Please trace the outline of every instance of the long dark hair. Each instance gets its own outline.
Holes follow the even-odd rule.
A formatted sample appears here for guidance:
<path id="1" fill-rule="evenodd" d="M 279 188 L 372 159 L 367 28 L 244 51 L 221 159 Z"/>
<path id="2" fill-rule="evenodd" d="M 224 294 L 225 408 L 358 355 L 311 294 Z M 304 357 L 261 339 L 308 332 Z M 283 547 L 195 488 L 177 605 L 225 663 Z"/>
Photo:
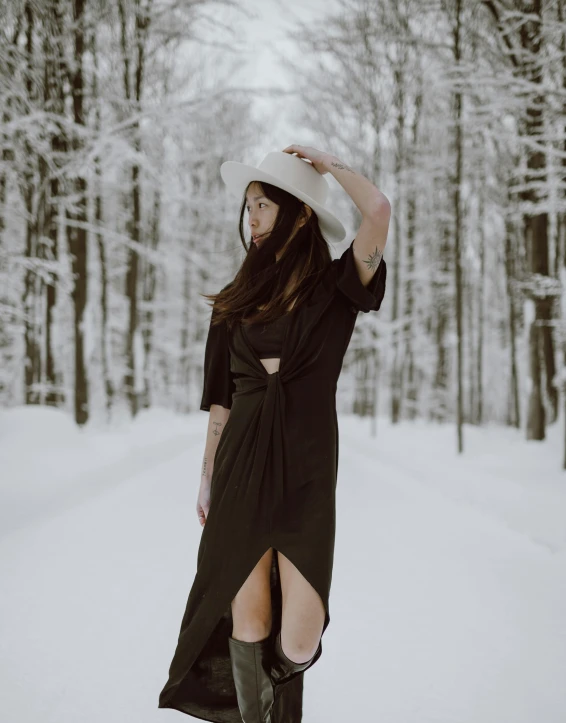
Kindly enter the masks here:
<path id="1" fill-rule="evenodd" d="M 234 323 L 248 324 L 273 321 L 286 313 L 289 306 L 293 301 L 293 310 L 303 302 L 322 272 L 332 260 L 328 244 L 322 235 L 316 213 L 312 211 L 307 221 L 299 228 L 299 220 L 307 215 L 306 204 L 290 193 L 269 183 L 256 181 L 248 184 L 241 204 L 239 226 L 240 239 L 247 253 L 241 266 L 233 280 L 218 293 L 201 295 L 214 303 L 215 309 L 213 324 L 220 323 L 225 319 L 230 329 Z M 258 247 L 252 242 L 246 244 L 243 227 L 243 218 L 246 205 L 246 194 L 251 183 L 259 184 L 265 196 L 279 206 L 277 216 L 271 232 Z M 290 292 L 286 289 L 293 278 Z M 276 255 L 282 252 L 278 261 Z M 265 307 L 259 311 L 258 305 Z"/>

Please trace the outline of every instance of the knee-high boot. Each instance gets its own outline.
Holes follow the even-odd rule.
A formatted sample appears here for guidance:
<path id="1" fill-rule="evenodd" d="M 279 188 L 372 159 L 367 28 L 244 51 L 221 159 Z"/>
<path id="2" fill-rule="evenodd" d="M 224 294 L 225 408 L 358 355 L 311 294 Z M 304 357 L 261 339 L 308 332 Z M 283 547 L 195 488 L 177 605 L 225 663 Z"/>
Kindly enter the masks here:
<path id="1" fill-rule="evenodd" d="M 255 642 L 240 641 L 229 636 L 229 648 L 233 675 L 239 708 L 244 723 L 271 723 L 271 711 L 274 700 L 274 690 L 270 675 L 270 662 L 271 654 L 269 638 Z"/>
<path id="2" fill-rule="evenodd" d="M 297 663 L 289 659 L 284 653 L 281 644 L 281 630 L 277 635 L 274 642 L 271 670 L 271 678 L 274 684 L 278 685 L 286 682 L 297 673 L 303 671 L 318 660 L 322 652 L 321 640 L 313 657 L 304 663 Z"/>

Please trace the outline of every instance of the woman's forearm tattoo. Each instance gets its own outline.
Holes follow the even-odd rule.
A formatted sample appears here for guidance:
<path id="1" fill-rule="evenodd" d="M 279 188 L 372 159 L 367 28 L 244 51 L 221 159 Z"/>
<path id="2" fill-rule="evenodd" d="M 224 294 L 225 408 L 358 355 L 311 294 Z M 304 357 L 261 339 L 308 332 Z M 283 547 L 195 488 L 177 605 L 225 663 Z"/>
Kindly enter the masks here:
<path id="1" fill-rule="evenodd" d="M 338 169 L 342 170 L 346 170 L 351 172 L 355 174 L 356 173 L 354 170 L 338 161 L 332 161 L 330 165 Z"/>
<path id="2" fill-rule="evenodd" d="M 205 476 L 207 471 L 207 466 L 208 461 L 206 455 L 203 460 L 203 464 L 201 476 Z"/>
<path id="3" fill-rule="evenodd" d="M 216 428 L 214 429 L 212 433 L 216 436 L 218 436 L 222 432 L 218 431 L 218 428 L 222 426 L 222 423 L 220 422 L 213 422 L 213 424 Z"/>

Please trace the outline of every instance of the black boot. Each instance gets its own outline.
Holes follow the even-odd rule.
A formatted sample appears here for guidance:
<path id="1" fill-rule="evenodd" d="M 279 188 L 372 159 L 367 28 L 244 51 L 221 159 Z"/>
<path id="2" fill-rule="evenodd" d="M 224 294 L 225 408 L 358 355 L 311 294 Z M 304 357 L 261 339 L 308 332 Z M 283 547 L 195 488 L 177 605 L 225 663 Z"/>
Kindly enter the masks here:
<path id="1" fill-rule="evenodd" d="M 303 671 L 316 662 L 322 653 L 322 646 L 320 640 L 317 650 L 310 660 L 303 663 L 296 663 L 292 661 L 284 654 L 281 644 L 281 630 L 275 638 L 271 671 L 271 678 L 274 684 L 277 685 L 288 681 L 298 673 Z"/>
<path id="2" fill-rule="evenodd" d="M 271 711 L 274 699 L 273 685 L 269 675 L 270 667 L 270 638 L 254 642 L 241 641 L 229 636 L 229 648 L 233 675 L 240 712 L 244 723 L 271 723 Z"/>

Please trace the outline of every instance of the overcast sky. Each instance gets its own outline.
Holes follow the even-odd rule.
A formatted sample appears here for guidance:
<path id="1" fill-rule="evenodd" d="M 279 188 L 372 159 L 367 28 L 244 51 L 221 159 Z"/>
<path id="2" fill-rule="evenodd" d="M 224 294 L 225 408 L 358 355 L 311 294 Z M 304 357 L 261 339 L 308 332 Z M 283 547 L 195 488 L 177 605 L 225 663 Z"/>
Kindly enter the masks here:
<path id="1" fill-rule="evenodd" d="M 283 69 L 277 57 L 277 53 L 294 53 L 293 41 L 286 38 L 286 34 L 294 28 L 297 23 L 302 22 L 319 23 L 322 14 L 334 3 L 323 0 L 260 0 L 239 0 L 238 5 L 245 10 L 238 14 L 246 33 L 245 40 L 249 47 L 249 67 L 244 72 L 255 69 L 254 82 L 259 83 L 280 75 Z"/>
<path id="2" fill-rule="evenodd" d="M 250 94 L 253 101 L 253 116 L 264 130 L 251 139 L 247 151 L 236 154 L 231 160 L 258 165 L 269 152 L 283 149 L 291 144 L 311 145 L 324 152 L 335 153 L 337 149 L 324 146 L 325 140 L 317 140 L 317 128 L 303 127 L 297 121 L 300 100 L 292 95 L 262 94 L 259 89 L 270 88 L 293 89 L 297 82 L 285 58 L 298 59 L 298 48 L 293 39 L 293 29 L 310 23 L 315 28 L 324 25 L 324 18 L 344 4 L 339 0 L 242 0 L 238 0 L 238 11 L 231 10 L 222 15 L 222 22 L 235 30 L 227 41 L 231 46 L 236 44 L 241 53 L 226 54 L 226 67 L 233 86 L 239 88 L 250 88 Z M 338 216 L 348 230 L 351 226 L 354 207 L 336 181 L 329 172 L 325 177 L 330 186 L 331 203 Z M 225 31 L 218 29 L 218 38 L 226 41 Z M 258 89 L 257 94 L 254 98 L 254 89 Z"/>
<path id="3" fill-rule="evenodd" d="M 296 46 L 288 35 L 299 22 L 318 25 L 326 13 L 337 6 L 338 0 L 244 0 L 239 0 L 238 5 L 242 10 L 235 15 L 237 28 L 241 28 L 241 40 L 246 49 L 234 68 L 232 79 L 233 84 L 242 87 L 261 88 L 271 86 L 291 89 L 293 84 L 293 74 L 278 56 L 296 57 Z M 262 97 L 258 94 L 254 101 L 259 112 L 270 113 L 270 119 L 275 125 L 273 131 L 266 131 L 264 138 L 257 139 L 258 162 L 268 150 L 273 150 L 274 137 L 282 148 L 292 143 L 304 142 L 299 129 L 291 120 L 295 103 L 291 98 Z"/>

